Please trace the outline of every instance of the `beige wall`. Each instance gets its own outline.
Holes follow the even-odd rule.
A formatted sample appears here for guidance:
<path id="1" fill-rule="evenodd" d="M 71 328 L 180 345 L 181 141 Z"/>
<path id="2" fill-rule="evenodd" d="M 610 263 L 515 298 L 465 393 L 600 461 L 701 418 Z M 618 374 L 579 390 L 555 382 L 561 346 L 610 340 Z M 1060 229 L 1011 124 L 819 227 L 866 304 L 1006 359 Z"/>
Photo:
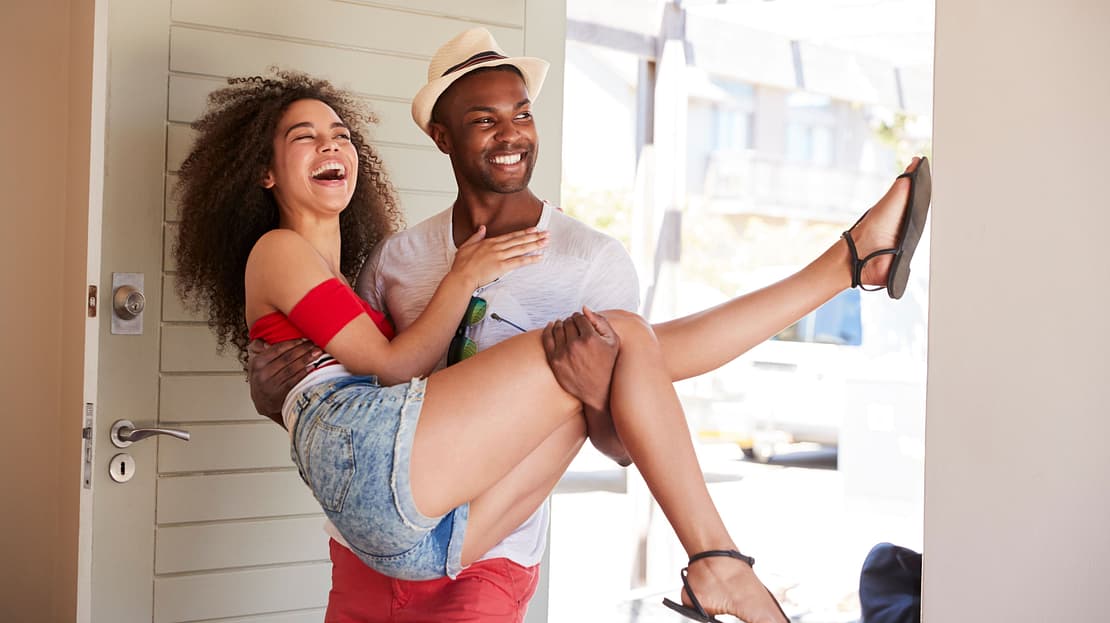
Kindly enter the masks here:
<path id="1" fill-rule="evenodd" d="M 1110 469 L 1110 335 L 1104 327 L 1109 307 L 1110 259 L 1101 251 L 1110 222 L 1104 182 L 1108 165 L 1110 86 L 1098 64 L 1110 57 L 1110 7 L 1100 0 L 1065 0 L 1051 5 L 989 1 L 937 0 L 935 159 L 925 537 L 925 616 L 930 622 L 1098 620 L 1110 607 L 1104 579 L 1110 576 L 1110 496 L 1103 482 Z M 7 443 L 0 461 L 0 621 L 71 621 L 75 606 L 78 466 L 81 389 L 91 28 L 91 3 L 72 0 L 11 0 L 0 5 L 0 74 L 6 79 L 0 103 L 0 214 L 0 319 L 2 351 L 0 428 Z"/>
<path id="2" fill-rule="evenodd" d="M 79 0 L 6 0 L 0 7 L 0 75 L 5 80 L 0 105 L 0 181 L 3 224 L 0 228 L 0 331 L 2 346 L 0 430 L 6 443 L 0 461 L 0 621 L 73 621 L 76 607 L 79 468 L 84 326 L 82 314 L 85 282 L 92 22 L 92 3 Z"/>
<path id="3" fill-rule="evenodd" d="M 1110 471 L 1110 257 L 1106 251 L 1110 220 L 1110 201 L 1105 186 L 1110 168 L 1110 81 L 1104 64 L 1110 57 L 1110 5 L 1103 0 L 1062 0 L 1051 3 L 937 0 L 935 86 L 935 188 L 933 222 L 926 466 L 924 616 L 932 623 L 975 621 L 1105 621 L 1110 614 L 1110 487 L 1106 484 Z"/>

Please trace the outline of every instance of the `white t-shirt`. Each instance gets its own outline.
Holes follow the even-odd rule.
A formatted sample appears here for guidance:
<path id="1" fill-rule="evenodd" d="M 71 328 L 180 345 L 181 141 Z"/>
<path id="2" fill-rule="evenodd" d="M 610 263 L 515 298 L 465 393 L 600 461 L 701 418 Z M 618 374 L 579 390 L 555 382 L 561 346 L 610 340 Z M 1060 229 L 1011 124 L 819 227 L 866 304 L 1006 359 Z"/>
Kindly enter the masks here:
<path id="1" fill-rule="evenodd" d="M 527 330 L 543 328 L 548 322 L 571 315 L 585 306 L 597 311 L 612 309 L 637 310 L 639 294 L 638 280 L 631 259 L 620 242 L 587 226 L 545 203 L 537 227 L 551 232 L 541 262 L 520 268 L 481 288 L 480 294 L 488 303 L 486 318 L 468 330 L 468 335 L 482 350 L 521 332 L 517 328 L 491 318 L 492 313 Z M 451 267 L 456 251 L 452 234 L 452 212 L 450 208 L 382 242 L 367 262 L 357 282 L 356 291 L 375 308 L 387 312 L 399 333 L 405 331 L 426 307 L 439 283 Z M 544 551 L 550 508 L 546 501 L 528 520 L 486 554 L 483 559 L 505 557 L 525 567 L 540 563 Z M 328 524 L 328 531 L 334 538 L 338 533 Z M 437 368 L 445 364 L 446 353 Z"/>

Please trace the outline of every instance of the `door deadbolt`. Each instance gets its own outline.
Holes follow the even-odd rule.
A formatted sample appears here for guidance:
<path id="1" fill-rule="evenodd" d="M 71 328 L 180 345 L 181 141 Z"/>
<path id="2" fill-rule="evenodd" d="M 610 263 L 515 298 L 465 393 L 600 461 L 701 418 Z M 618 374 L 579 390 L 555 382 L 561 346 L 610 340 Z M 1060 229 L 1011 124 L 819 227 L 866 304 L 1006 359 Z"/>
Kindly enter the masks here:
<path id="1" fill-rule="evenodd" d="M 143 312 L 145 308 L 144 277 L 143 273 L 112 273 L 112 300 L 111 333 L 117 335 L 141 335 L 143 331 Z"/>
<path id="2" fill-rule="evenodd" d="M 109 464 L 109 473 L 112 480 L 118 483 L 124 483 L 128 481 L 133 477 L 136 467 L 134 459 L 128 454 L 124 453 L 120 453 L 112 457 Z"/>
<path id="3" fill-rule="evenodd" d="M 145 309 L 145 297 L 143 293 L 132 285 L 124 285 L 115 290 L 113 297 L 113 308 L 116 314 L 123 320 L 130 320 L 138 316 Z"/>

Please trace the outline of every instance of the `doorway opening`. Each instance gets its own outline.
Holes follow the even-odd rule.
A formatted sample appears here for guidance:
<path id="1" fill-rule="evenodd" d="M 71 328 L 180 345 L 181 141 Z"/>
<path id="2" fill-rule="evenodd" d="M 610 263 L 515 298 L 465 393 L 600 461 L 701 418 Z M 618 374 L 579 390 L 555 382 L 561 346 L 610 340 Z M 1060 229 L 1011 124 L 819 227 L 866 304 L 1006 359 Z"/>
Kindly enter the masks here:
<path id="1" fill-rule="evenodd" d="M 625 242 L 640 272 L 645 311 L 653 322 L 691 313 L 775 281 L 801 267 L 839 237 L 887 188 L 913 155 L 931 155 L 933 0 L 733 0 L 718 3 L 568 0 L 562 196 L 566 211 Z M 756 570 L 797 621 L 839 623 L 859 620 L 859 570 L 870 547 L 884 540 L 921 551 L 929 243 L 922 240 L 904 299 L 849 290 L 721 370 L 677 384 L 713 497 L 740 548 L 760 561 Z M 625 474 L 586 449 L 552 500 L 550 621 L 605 619 L 633 621 L 675 621 L 658 598 L 677 594 L 684 554 L 635 475 Z"/>

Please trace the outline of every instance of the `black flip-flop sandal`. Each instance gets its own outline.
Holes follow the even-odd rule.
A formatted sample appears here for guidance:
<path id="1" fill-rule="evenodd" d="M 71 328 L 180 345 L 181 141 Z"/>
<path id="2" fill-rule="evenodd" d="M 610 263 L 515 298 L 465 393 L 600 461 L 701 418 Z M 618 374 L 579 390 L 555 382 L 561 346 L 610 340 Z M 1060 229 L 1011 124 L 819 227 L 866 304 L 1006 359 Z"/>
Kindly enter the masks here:
<path id="1" fill-rule="evenodd" d="M 900 299 L 905 292 L 910 272 L 910 263 L 924 230 L 924 226 L 931 200 L 931 172 L 927 158 L 922 157 L 918 165 L 913 171 L 899 175 L 897 179 L 904 178 L 909 179 L 910 187 L 906 205 L 906 213 L 903 219 L 899 234 L 899 242 L 895 248 L 878 250 L 860 259 L 850 232 L 862 220 L 862 216 L 854 225 L 842 234 L 848 245 L 852 262 L 852 288 L 858 287 L 867 291 L 877 291 L 886 288 L 891 299 Z M 890 269 L 886 286 L 870 288 L 863 286 L 861 282 L 861 273 L 866 263 L 876 257 L 889 254 L 894 256 Z"/>
<path id="2" fill-rule="evenodd" d="M 692 603 L 692 607 L 677 603 L 667 598 L 662 599 L 664 605 L 688 618 L 704 623 L 723 623 L 712 615 L 703 608 L 688 582 L 688 567 L 681 569 L 680 574 L 685 591 Z M 745 555 L 735 550 L 710 550 L 693 555 L 689 560 L 688 565 L 700 559 L 711 557 L 731 557 L 747 563 L 750 567 L 754 565 L 754 558 Z M 770 591 L 764 586 L 786 621 L 791 621 L 790 617 L 786 615 L 781 606 Z"/>

